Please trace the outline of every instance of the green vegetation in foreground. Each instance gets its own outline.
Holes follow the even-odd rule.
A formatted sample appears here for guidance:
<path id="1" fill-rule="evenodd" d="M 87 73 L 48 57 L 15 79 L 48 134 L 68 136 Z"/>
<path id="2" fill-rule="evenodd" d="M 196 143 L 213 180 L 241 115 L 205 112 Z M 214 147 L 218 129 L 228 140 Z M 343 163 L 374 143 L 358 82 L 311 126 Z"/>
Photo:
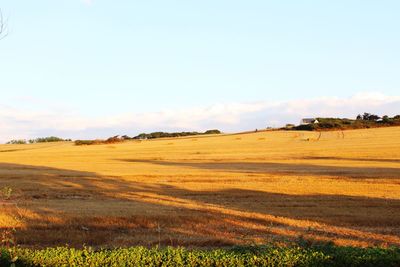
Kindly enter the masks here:
<path id="1" fill-rule="evenodd" d="M 331 245 L 320 246 L 302 247 L 301 246 L 287 247 L 269 246 L 239 247 L 228 249 L 206 250 L 189 250 L 181 248 L 148 249 L 143 247 L 123 248 L 108 250 L 94 250 L 87 248 L 80 250 L 65 247 L 36 250 L 17 248 L 1 250 L 0 266 L 32 267 L 47 266 L 123 266 L 363 266 L 380 267 L 400 266 L 400 248 L 368 248 L 338 247 Z"/>

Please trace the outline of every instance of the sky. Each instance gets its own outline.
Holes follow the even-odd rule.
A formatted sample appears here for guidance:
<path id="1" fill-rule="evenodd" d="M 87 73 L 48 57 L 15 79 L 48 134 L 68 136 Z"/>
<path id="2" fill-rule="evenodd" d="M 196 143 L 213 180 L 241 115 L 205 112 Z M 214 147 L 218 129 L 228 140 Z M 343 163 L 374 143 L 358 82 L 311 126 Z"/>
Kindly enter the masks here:
<path id="1" fill-rule="evenodd" d="M 0 41 L 0 142 L 21 138 L 31 138 L 55 135 L 66 138 L 81 139 L 103 138 L 119 134 L 135 135 L 142 132 L 159 131 L 201 131 L 216 128 L 226 132 L 233 132 L 296 123 L 303 117 L 331 116 L 351 118 L 364 111 L 391 115 L 400 114 L 400 1 L 377 0 L 302 0 L 273 1 L 265 0 L 238 1 L 234 0 L 145 0 L 38 0 L 34 1 L 12 0 L 0 0 L 0 8 L 7 23 L 8 36 Z"/>

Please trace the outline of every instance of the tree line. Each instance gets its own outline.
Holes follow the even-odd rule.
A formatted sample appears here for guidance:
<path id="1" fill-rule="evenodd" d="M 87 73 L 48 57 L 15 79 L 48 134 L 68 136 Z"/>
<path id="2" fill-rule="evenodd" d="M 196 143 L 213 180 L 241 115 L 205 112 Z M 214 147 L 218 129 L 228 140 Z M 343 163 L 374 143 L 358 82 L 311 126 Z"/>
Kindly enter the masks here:
<path id="1" fill-rule="evenodd" d="M 217 134 L 221 134 L 220 130 L 215 129 L 213 130 L 208 130 L 204 132 L 199 132 L 193 131 L 195 132 L 175 132 L 171 133 L 165 132 L 142 133 L 134 137 L 124 136 L 122 136 L 123 138 L 128 139 L 150 139 L 165 138 L 180 137 L 191 136 L 202 135 Z"/>
<path id="2" fill-rule="evenodd" d="M 131 137 L 127 135 L 119 136 L 119 135 L 111 137 L 105 140 L 98 139 L 94 140 L 77 140 L 75 141 L 75 145 L 92 145 L 107 144 L 111 144 L 123 142 L 127 140 L 145 140 L 149 139 L 168 138 L 180 137 L 189 136 L 203 135 L 214 134 L 221 134 L 221 131 L 217 130 L 209 130 L 202 133 L 198 132 L 175 132 L 171 133 L 165 132 L 155 132 L 147 134 L 148 133 L 143 133 L 138 135 L 134 137 Z"/>
<path id="3" fill-rule="evenodd" d="M 71 139 L 63 139 L 58 137 L 52 136 L 48 137 L 40 138 L 25 140 L 27 139 L 15 139 L 8 142 L 5 144 L 27 144 L 42 143 L 55 142 L 72 141 Z"/>
<path id="4" fill-rule="evenodd" d="M 380 116 L 375 114 L 365 112 L 364 114 L 359 114 L 356 119 L 340 118 L 315 118 L 319 122 L 310 124 L 300 125 L 289 129 L 300 130 L 306 130 L 310 131 L 319 130 L 338 130 L 355 129 L 372 128 L 383 127 L 396 126 L 400 126 L 400 115 L 398 115 L 391 117 L 387 115 Z"/>

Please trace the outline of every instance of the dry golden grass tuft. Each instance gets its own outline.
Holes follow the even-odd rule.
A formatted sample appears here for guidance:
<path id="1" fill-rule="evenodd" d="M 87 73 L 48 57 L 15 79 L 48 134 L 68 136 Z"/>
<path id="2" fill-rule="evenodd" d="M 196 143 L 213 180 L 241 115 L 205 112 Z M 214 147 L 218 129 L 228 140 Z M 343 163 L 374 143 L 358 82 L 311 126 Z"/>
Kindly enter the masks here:
<path id="1" fill-rule="evenodd" d="M 235 136 L 227 135 L 161 140 L 134 141 L 110 145 L 78 146 L 68 143 L 0 146 L 0 189 L 6 187 L 12 188 L 11 198 L 0 200 L 0 230 L 16 228 L 15 239 L 21 246 L 88 245 L 96 246 L 165 245 L 183 245 L 191 247 L 206 247 L 273 242 L 288 243 L 301 237 L 313 241 L 332 241 L 339 245 L 367 246 L 372 245 L 400 245 L 400 127 L 338 132 L 308 132 L 270 131 Z"/>

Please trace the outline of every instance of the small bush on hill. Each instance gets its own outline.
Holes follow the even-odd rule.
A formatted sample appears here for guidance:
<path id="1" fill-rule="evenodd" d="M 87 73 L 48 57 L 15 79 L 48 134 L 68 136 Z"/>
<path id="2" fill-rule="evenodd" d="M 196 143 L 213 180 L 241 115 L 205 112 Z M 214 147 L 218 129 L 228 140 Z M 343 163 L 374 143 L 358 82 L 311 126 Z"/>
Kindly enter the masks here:
<path id="1" fill-rule="evenodd" d="M 221 134 L 221 131 L 216 129 L 212 130 L 207 130 L 204 134 L 208 135 L 213 134 Z"/>
<path id="2" fill-rule="evenodd" d="M 106 144 L 110 144 L 122 142 L 124 141 L 124 139 L 119 137 L 120 136 L 113 136 L 115 137 L 111 137 L 104 141 L 103 143 Z"/>
<path id="3" fill-rule="evenodd" d="M 91 145 L 96 144 L 97 140 L 77 140 L 73 143 L 75 143 L 75 145 Z"/>
<path id="4" fill-rule="evenodd" d="M 27 141 L 23 139 L 18 139 L 20 140 L 12 140 L 6 143 L 7 144 L 27 144 Z"/>
<path id="5" fill-rule="evenodd" d="M 113 136 L 115 137 L 111 137 L 105 140 L 95 139 L 97 140 L 76 140 L 74 143 L 79 146 L 84 145 L 92 145 L 109 144 L 113 144 L 122 142 L 126 139 L 125 138 L 117 136 Z"/>

